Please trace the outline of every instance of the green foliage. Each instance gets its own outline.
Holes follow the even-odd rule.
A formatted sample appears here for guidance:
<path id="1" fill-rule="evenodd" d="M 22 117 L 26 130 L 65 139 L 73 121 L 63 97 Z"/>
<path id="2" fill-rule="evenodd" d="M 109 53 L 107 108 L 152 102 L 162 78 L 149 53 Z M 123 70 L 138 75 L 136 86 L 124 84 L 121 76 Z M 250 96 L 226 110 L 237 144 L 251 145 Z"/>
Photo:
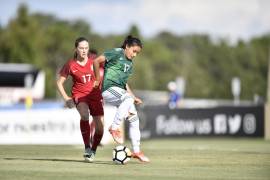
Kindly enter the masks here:
<path id="1" fill-rule="evenodd" d="M 104 50 L 116 47 L 120 47 L 126 35 L 130 34 L 138 37 L 142 40 L 144 45 L 143 50 L 139 56 L 134 59 L 135 70 L 129 82 L 132 88 L 138 89 L 159 90 L 167 90 L 167 83 L 182 75 L 186 80 L 186 97 L 209 98 L 232 98 L 231 91 L 231 79 L 236 76 L 240 77 L 242 90 L 241 95 L 241 99 L 252 99 L 255 94 L 265 98 L 269 55 L 270 34 L 266 34 L 260 37 L 254 38 L 247 42 L 240 41 L 233 45 L 229 44 L 226 40 L 222 39 L 212 41 L 208 35 L 202 34 L 191 34 L 182 36 L 178 36 L 168 32 L 163 32 L 150 39 L 144 39 L 136 25 L 132 25 L 127 33 L 120 35 L 113 35 L 101 36 L 91 31 L 91 27 L 84 20 L 64 21 L 53 16 L 38 13 L 34 14 L 29 14 L 27 6 L 22 4 L 18 9 L 16 17 L 10 21 L 6 27 L 0 27 L 0 62 L 11 63 L 28 63 L 33 64 L 37 67 L 43 69 L 46 73 L 46 97 L 51 98 L 56 96 L 55 82 L 59 70 L 66 61 L 73 57 L 74 47 L 74 40 L 80 36 L 84 36 L 90 40 L 90 48 L 96 49 L 100 55 Z"/>

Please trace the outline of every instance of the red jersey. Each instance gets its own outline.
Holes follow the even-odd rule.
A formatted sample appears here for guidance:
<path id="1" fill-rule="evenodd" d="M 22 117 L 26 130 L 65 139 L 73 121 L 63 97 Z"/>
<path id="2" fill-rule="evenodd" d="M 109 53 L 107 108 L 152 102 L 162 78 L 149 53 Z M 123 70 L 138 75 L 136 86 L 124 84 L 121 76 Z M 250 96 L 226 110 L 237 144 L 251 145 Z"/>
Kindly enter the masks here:
<path id="1" fill-rule="evenodd" d="M 93 86 L 95 79 L 93 68 L 93 60 L 89 58 L 86 64 L 83 66 L 77 63 L 76 60 L 72 59 L 70 60 L 64 65 L 59 74 L 64 77 L 68 78 L 68 75 L 72 76 L 73 81 L 72 92 L 72 96 L 73 98 L 77 98 L 90 95 L 89 96 L 89 98 L 94 100 L 98 100 L 102 99 L 101 92 L 102 91 L 98 88 L 93 88 Z"/>
<path id="2" fill-rule="evenodd" d="M 102 84 L 104 76 L 104 71 L 105 63 L 106 62 L 102 63 L 101 62 L 99 71 L 100 73 L 100 81 L 99 88 L 102 89 Z M 97 56 L 98 55 L 92 54 L 89 56 L 89 60 L 90 58 L 93 62 L 94 60 Z"/>

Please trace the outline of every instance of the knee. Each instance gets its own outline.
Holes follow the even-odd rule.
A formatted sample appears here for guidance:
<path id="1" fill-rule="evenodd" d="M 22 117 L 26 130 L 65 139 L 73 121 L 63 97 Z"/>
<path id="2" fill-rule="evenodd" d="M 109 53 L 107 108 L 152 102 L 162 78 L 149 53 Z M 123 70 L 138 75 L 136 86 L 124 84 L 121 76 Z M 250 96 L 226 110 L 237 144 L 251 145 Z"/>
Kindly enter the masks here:
<path id="1" fill-rule="evenodd" d="M 89 120 L 89 114 L 87 113 L 81 113 L 80 115 L 82 120 L 90 121 Z"/>
<path id="2" fill-rule="evenodd" d="M 138 113 L 134 114 L 130 114 L 127 119 L 130 124 L 134 124 L 139 123 L 139 118 L 137 114 Z"/>
<path id="3" fill-rule="evenodd" d="M 134 104 L 132 104 L 129 109 L 128 118 L 132 118 L 133 117 L 138 116 L 138 114 Z"/>

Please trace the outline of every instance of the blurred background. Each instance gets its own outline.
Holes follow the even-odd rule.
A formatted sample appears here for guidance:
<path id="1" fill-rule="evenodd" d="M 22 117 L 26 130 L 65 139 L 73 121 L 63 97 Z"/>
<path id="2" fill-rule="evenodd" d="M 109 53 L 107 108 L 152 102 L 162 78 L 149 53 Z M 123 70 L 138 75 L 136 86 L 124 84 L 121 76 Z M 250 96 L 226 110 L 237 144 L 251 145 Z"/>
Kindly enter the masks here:
<path id="1" fill-rule="evenodd" d="M 89 39 L 91 48 L 96 49 L 100 55 L 104 50 L 121 46 L 123 40 L 129 33 L 142 39 L 144 45 L 142 53 L 135 59 L 135 70 L 130 80 L 129 84 L 144 101 L 144 106 L 139 108 L 142 120 L 143 138 L 149 138 L 159 136 L 199 136 L 204 135 L 265 137 L 266 118 L 264 106 L 267 102 L 267 84 L 270 55 L 270 2 L 266 0 L 223 0 L 219 1 L 211 0 L 200 1 L 196 0 L 125 0 L 89 0 L 60 0 L 56 1 L 50 0 L 12 0 L 6 1 L 0 0 L 0 135 L 2 143 L 36 143 L 29 137 L 29 133 L 41 133 L 67 131 L 67 135 L 71 131 L 78 134 L 78 116 L 74 110 L 63 109 L 63 103 L 57 92 L 55 82 L 59 70 L 65 62 L 73 56 L 74 40 L 81 35 Z M 113 108 L 106 106 L 108 112 L 105 118 L 110 120 L 113 116 Z M 20 134 L 27 134 L 28 140 L 11 140 Z M 66 124 L 65 118 L 70 119 L 71 124 Z M 46 143 L 59 143 L 51 139 Z M 30 124 L 21 123 L 21 118 Z M 80 142 L 80 136 L 73 143 Z M 65 85 L 70 88 L 71 81 Z M 178 127 L 171 132 L 171 127 Z M 67 137 L 66 143 L 71 143 Z"/>

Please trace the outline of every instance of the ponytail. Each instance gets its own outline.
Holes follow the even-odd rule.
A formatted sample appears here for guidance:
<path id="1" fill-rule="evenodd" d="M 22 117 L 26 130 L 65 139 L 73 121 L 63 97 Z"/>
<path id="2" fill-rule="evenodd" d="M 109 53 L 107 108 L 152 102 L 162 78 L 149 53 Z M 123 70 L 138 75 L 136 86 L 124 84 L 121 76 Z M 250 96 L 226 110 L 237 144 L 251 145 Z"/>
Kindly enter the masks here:
<path id="1" fill-rule="evenodd" d="M 121 48 L 125 49 L 127 45 L 128 46 L 130 47 L 131 46 L 140 46 L 138 47 L 142 48 L 142 41 L 141 43 L 140 39 L 137 38 L 130 35 L 128 35 L 125 39 L 121 47 Z"/>
<path id="2" fill-rule="evenodd" d="M 77 59 L 77 52 L 75 50 L 73 57 L 73 59 Z"/>

